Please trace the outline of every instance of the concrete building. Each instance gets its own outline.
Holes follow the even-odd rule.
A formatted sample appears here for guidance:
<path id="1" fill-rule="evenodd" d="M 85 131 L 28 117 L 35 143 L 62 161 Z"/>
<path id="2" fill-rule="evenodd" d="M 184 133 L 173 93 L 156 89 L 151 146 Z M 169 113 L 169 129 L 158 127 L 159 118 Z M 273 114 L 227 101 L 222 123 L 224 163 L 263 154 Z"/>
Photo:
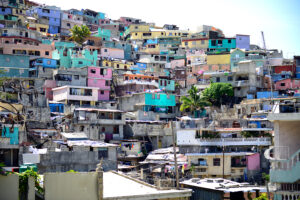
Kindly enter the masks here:
<path id="1" fill-rule="evenodd" d="M 72 104 L 76 106 L 85 106 L 83 105 L 93 106 L 98 100 L 98 88 L 94 87 L 75 86 L 67 85 L 65 86 L 54 88 L 52 89 L 53 93 L 53 100 L 59 102 L 64 102 L 67 104 Z"/>
<path id="2" fill-rule="evenodd" d="M 121 110 L 90 108 L 77 108 L 74 112 L 74 120 L 73 118 L 74 125 L 74 129 L 77 131 L 85 132 L 90 139 L 94 140 L 98 140 L 107 141 L 115 139 L 123 139 L 123 127 L 125 124 L 125 119 L 123 114 Z"/>
<path id="3" fill-rule="evenodd" d="M 29 56 L 25 55 L 10 55 L 0 54 L 0 70 L 3 70 L 3 72 L 4 73 L 0 74 L 0 77 L 20 77 L 24 78 L 29 77 Z"/>
<path id="4" fill-rule="evenodd" d="M 80 26 L 86 24 L 83 21 L 83 16 L 79 15 L 72 14 L 66 11 L 65 11 L 61 13 L 61 32 L 60 30 L 61 35 L 68 36 L 69 36 L 70 32 L 70 28 L 71 30 L 75 25 Z"/>
<path id="5" fill-rule="evenodd" d="M 299 100 L 293 101 L 295 102 L 285 101 L 281 103 L 277 102 L 274 106 L 272 112 L 268 115 L 268 119 L 274 123 L 275 138 L 274 136 L 274 147 L 273 147 L 265 152 L 266 158 L 270 160 L 271 164 L 270 177 L 270 181 L 276 185 L 276 189 L 274 193 L 274 200 L 282 200 L 295 199 L 299 198 L 300 189 L 299 187 L 300 173 L 299 175 L 300 168 L 299 151 L 300 153 L 299 134 L 299 123 L 300 119 L 299 108 Z"/>
<path id="6" fill-rule="evenodd" d="M 39 17 L 37 18 L 42 18 L 48 20 L 49 26 L 49 28 L 48 33 L 52 34 L 56 34 L 60 33 L 61 21 L 61 12 L 60 8 L 53 6 L 36 6 L 38 7 L 34 7 L 27 11 L 27 13 L 29 16 L 33 16 L 37 15 Z"/>
<path id="7" fill-rule="evenodd" d="M 245 35 L 237 34 L 236 37 L 236 48 L 242 49 L 247 51 L 250 50 L 250 35 Z"/>

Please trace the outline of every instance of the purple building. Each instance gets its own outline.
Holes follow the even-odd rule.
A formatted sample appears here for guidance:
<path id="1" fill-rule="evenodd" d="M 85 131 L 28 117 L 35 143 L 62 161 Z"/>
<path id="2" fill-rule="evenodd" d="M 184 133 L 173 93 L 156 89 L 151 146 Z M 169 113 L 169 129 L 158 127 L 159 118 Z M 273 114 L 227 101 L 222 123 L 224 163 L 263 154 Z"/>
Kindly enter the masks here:
<path id="1" fill-rule="evenodd" d="M 248 50 L 250 50 L 250 35 L 246 35 L 238 34 L 236 36 L 236 48 Z"/>

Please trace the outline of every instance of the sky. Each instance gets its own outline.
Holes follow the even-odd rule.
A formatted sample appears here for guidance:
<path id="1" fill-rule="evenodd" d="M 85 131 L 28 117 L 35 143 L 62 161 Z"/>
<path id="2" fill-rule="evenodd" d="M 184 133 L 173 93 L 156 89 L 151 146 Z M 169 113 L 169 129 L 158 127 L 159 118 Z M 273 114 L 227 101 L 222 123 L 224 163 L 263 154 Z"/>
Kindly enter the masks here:
<path id="1" fill-rule="evenodd" d="M 42 4 L 59 6 L 64 10 L 73 8 L 78 9 L 90 9 L 95 11 L 104 12 L 109 19 L 117 19 L 122 16 L 138 18 L 148 22 L 153 22 L 160 26 L 167 24 L 176 24 L 180 29 L 196 31 L 198 26 L 203 25 L 211 25 L 222 30 L 226 36 L 231 37 L 237 34 L 245 34 L 250 35 L 251 44 L 263 45 L 261 31 L 264 31 L 266 46 L 269 49 L 277 49 L 282 50 L 286 58 L 291 58 L 295 55 L 300 55 L 300 0 L 180 0 L 109 0 L 105 1 L 101 0 L 32 0 Z"/>

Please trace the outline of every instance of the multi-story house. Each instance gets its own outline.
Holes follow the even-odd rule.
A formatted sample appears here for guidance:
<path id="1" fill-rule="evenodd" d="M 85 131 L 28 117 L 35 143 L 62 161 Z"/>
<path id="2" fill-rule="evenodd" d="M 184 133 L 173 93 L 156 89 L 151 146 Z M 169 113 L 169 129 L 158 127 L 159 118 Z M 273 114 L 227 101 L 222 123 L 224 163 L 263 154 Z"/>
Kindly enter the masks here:
<path id="1" fill-rule="evenodd" d="M 162 120 L 173 119 L 178 111 L 175 106 L 176 106 L 176 99 L 174 94 L 169 94 L 157 92 L 157 93 L 153 92 L 153 93 L 146 92 L 144 93 L 140 93 L 123 96 L 118 98 L 119 108 L 124 111 L 137 112 L 145 112 L 145 115 L 154 116 L 154 119 L 160 119 Z"/>
<path id="2" fill-rule="evenodd" d="M 72 14 L 66 11 L 61 13 L 61 35 L 68 36 L 70 33 L 70 29 L 72 29 L 75 25 L 80 26 L 86 24 L 83 21 L 83 17 L 82 15 L 78 15 Z"/>
<path id="3" fill-rule="evenodd" d="M 52 58 L 51 52 L 53 51 L 53 47 L 50 45 L 41 43 L 39 40 L 33 39 L 27 37 L 21 36 L 1 36 L 0 39 L 0 51 L 4 54 L 23 55 L 27 55 L 33 58 L 40 57 L 48 58 Z"/>
<path id="4" fill-rule="evenodd" d="M 248 35 L 236 34 L 236 48 L 242 49 L 247 51 L 250 50 L 250 35 Z"/>
<path id="5" fill-rule="evenodd" d="M 52 34 L 56 34 L 60 33 L 61 21 L 61 12 L 60 8 L 53 6 L 39 6 L 31 8 L 31 10 L 28 10 L 27 14 L 30 16 L 35 17 L 33 16 L 38 16 L 38 18 L 45 19 L 48 21 L 49 28 L 48 33 Z"/>
<path id="6" fill-rule="evenodd" d="M 267 170 L 263 156 L 263 150 L 271 145 L 271 137 L 256 137 L 246 138 L 241 135 L 242 128 L 224 128 L 216 129 L 206 128 L 207 124 L 206 121 L 200 118 L 189 118 L 191 119 L 182 120 L 176 123 L 177 141 L 181 153 L 185 153 L 188 158 L 189 165 L 193 168 L 192 172 L 194 176 L 202 178 L 205 177 L 224 177 L 239 180 L 244 180 L 244 175 L 247 174 L 248 178 L 254 180 L 257 175 L 263 170 L 261 169 Z"/>
<path id="7" fill-rule="evenodd" d="M 18 16 L 13 15 L 12 12 L 12 8 L 10 7 L 5 7 L 1 6 L 0 9 L 0 24 L 4 25 L 6 27 L 12 27 L 13 25 L 17 25 L 18 21 Z"/>
<path id="8" fill-rule="evenodd" d="M 94 87 L 74 86 L 68 85 L 66 86 L 58 87 L 52 89 L 53 93 L 53 100 L 59 102 L 64 102 L 69 105 L 80 106 L 95 106 L 95 105 L 98 100 L 98 88 Z"/>
<path id="9" fill-rule="evenodd" d="M 268 119 L 274 123 L 274 130 L 275 134 L 274 139 L 274 147 L 273 147 L 265 152 L 265 156 L 270 160 L 271 164 L 270 177 L 270 181 L 274 184 L 276 188 L 274 194 L 274 200 L 281 200 L 298 199 L 300 196 L 300 189 L 299 185 L 300 177 L 300 147 L 299 138 L 300 140 L 299 129 L 300 118 L 299 109 L 299 99 L 295 99 L 294 102 L 290 101 L 276 101 L 272 111 L 273 112 L 268 115 Z"/>
<path id="10" fill-rule="evenodd" d="M 95 140 L 103 140 L 108 141 L 114 139 L 123 139 L 123 127 L 125 124 L 125 119 L 122 111 L 118 110 L 111 109 L 89 108 L 77 108 L 74 112 L 74 116 L 73 120 L 74 122 L 73 126 L 75 131 L 85 132 L 90 139 Z"/>
<path id="11" fill-rule="evenodd" d="M 63 46 L 60 48 L 55 47 L 57 48 L 52 53 L 52 58 L 60 61 L 60 67 L 64 67 L 67 68 L 73 67 L 78 68 L 76 67 L 96 66 L 97 64 L 97 50 L 91 52 L 90 50 L 85 49 L 81 51 L 75 51 L 71 49 L 74 47 L 67 48 L 63 48 Z M 56 42 L 55 45 L 56 47 Z M 72 44 L 71 42 L 70 45 Z"/>
<path id="12" fill-rule="evenodd" d="M 1 72 L 0 77 L 15 77 L 24 78 L 29 77 L 29 69 L 30 71 L 29 64 L 29 56 L 23 55 L 12 55 L 0 54 L 0 70 L 4 72 L 3 75 Z"/>
<path id="13" fill-rule="evenodd" d="M 231 49 L 235 49 L 236 47 L 236 38 L 221 38 L 217 39 L 209 39 L 208 47 L 208 51 L 211 52 L 230 52 Z"/>
<path id="14" fill-rule="evenodd" d="M 98 94 L 98 100 L 101 101 L 106 101 L 110 100 L 111 85 L 112 77 L 112 69 L 108 67 L 98 67 L 90 66 L 92 67 L 87 67 L 88 72 L 87 79 L 87 85 L 90 87 L 96 87 L 99 89 Z"/>
<path id="15" fill-rule="evenodd" d="M 158 79 L 157 77 L 144 75 L 142 74 L 133 74 L 125 73 L 127 74 L 119 75 L 120 76 L 116 78 L 116 84 L 115 88 L 116 96 L 123 96 L 135 93 L 145 92 L 146 90 L 157 89 L 159 88 Z"/>

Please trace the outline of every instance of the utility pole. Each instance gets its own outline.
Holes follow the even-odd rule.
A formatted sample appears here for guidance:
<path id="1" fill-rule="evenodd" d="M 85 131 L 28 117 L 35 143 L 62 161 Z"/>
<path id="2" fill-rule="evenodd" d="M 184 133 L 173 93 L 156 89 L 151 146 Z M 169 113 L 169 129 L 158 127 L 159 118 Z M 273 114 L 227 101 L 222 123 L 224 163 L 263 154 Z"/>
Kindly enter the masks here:
<path id="1" fill-rule="evenodd" d="M 223 149 L 222 147 L 223 151 L 223 155 L 222 158 L 223 156 L 222 161 L 222 166 L 223 164 L 222 170 L 222 174 L 224 176 L 222 176 L 224 180 L 225 176 L 225 172 L 224 174 L 225 169 L 223 168 L 225 168 L 224 163 L 225 165 L 225 156 L 224 149 L 225 147 L 223 143 Z"/>
<path id="2" fill-rule="evenodd" d="M 176 189 L 180 190 L 179 189 L 179 179 L 178 168 L 176 150 L 175 136 L 173 128 L 173 121 L 171 121 L 171 129 L 172 133 L 173 145 L 173 149 L 174 157 L 175 167 L 176 183 Z"/>

